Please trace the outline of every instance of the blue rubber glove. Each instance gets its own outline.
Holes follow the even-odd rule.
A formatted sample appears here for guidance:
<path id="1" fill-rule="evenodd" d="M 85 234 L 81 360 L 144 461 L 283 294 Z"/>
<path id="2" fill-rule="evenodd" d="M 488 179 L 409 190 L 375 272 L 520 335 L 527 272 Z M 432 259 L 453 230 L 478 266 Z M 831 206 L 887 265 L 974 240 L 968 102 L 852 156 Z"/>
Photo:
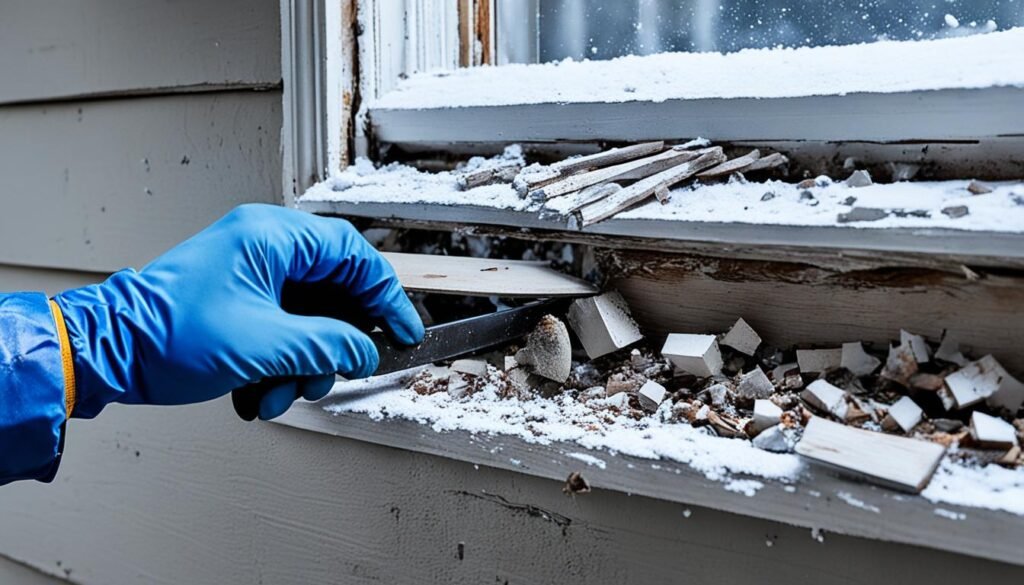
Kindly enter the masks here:
<path id="1" fill-rule="evenodd" d="M 233 391 L 269 391 L 259 403 L 259 418 L 270 419 L 283 413 L 299 396 L 314 401 L 329 393 L 336 372 L 350 379 L 371 376 L 378 364 L 377 350 L 364 332 L 379 325 L 399 344 L 411 345 L 423 340 L 423 324 L 386 260 L 347 222 L 274 206 L 248 205 L 239 208 L 137 272 L 130 269 L 120 271 L 101 284 L 68 291 L 55 297 L 63 312 L 73 350 L 77 393 L 74 416 L 90 418 L 111 402 L 170 405 L 203 402 Z"/>

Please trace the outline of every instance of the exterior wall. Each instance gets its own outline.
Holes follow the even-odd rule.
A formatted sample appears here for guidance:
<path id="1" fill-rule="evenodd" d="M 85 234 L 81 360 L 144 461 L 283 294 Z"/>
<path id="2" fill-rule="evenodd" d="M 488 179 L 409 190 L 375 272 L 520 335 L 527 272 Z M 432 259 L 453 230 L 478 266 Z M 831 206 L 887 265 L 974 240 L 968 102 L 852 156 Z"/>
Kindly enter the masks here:
<path id="1" fill-rule="evenodd" d="M 1024 569 L 917 548 L 827 534 L 818 543 L 809 530 L 604 490 L 569 498 L 561 493 L 562 483 L 265 423 L 245 423 L 237 419 L 227 398 L 209 404 L 175 408 L 111 406 L 96 421 L 71 421 L 63 467 L 52 485 L 25 483 L 3 488 L 0 551 L 9 557 L 79 583 L 408 583 L 664 583 L 695 577 L 699 583 L 946 583 L 1019 581 Z"/>
<path id="2" fill-rule="evenodd" d="M 374 445 L 237 419 L 227 398 L 210 404 L 182 407 L 111 406 L 95 421 L 71 420 L 62 468 L 53 484 L 21 483 L 0 489 L 0 582 L 31 585 L 55 581 L 81 583 L 597 583 L 662 582 L 692 576 L 721 583 L 778 582 L 950 582 L 1020 579 L 1021 569 L 909 547 L 830 535 L 820 544 L 805 530 L 694 507 L 687 518 L 683 506 L 608 491 L 566 498 L 559 483 Z M 279 4 L 269 1 L 85 2 L 73 12 L 54 2 L 20 0 L 0 7 L 0 76 L 35 80 L 4 87 L 0 99 L 0 289 L 42 289 L 50 293 L 101 279 L 104 273 L 128 265 L 139 266 L 240 201 L 281 202 L 281 123 Z M 25 34 L 45 30 L 47 39 Z"/>

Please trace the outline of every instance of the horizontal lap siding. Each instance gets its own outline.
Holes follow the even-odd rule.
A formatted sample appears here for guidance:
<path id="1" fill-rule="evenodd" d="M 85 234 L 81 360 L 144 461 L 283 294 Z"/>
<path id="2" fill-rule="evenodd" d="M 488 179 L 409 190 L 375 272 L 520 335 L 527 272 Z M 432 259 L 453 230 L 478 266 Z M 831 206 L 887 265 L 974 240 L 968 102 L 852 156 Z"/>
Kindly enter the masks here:
<path id="1" fill-rule="evenodd" d="M 281 93 L 242 91 L 0 107 L 0 263 L 100 272 L 141 265 L 237 205 L 246 202 L 281 203 Z"/>
<path id="2" fill-rule="evenodd" d="M 242 0 L 175 0 L 77 0 L 69 3 L 52 0 L 5 0 L 0 6 L 0 104 L 124 93 L 142 93 L 208 86 L 266 86 L 280 83 L 280 10 L 277 2 Z"/>

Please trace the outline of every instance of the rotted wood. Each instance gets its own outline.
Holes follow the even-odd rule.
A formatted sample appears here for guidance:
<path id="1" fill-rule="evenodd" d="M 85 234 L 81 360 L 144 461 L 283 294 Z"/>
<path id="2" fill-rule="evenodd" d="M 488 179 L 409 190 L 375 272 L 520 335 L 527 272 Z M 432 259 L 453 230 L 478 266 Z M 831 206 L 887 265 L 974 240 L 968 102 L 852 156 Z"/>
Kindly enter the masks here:
<path id="1" fill-rule="evenodd" d="M 741 316 L 772 346 L 783 348 L 796 344 L 835 347 L 842 342 L 861 341 L 882 346 L 898 339 L 901 328 L 937 341 L 945 329 L 955 334 L 964 352 L 976 357 L 991 353 L 1015 376 L 1024 375 L 1024 275 L 1009 272 L 985 273 L 978 280 L 929 268 L 881 268 L 843 272 L 795 262 L 793 257 L 779 254 L 786 262 L 713 258 L 614 249 L 599 254 L 599 263 L 609 277 L 608 287 L 620 290 L 646 334 L 663 335 L 672 332 L 719 333 L 727 330 Z"/>
<path id="2" fill-rule="evenodd" d="M 846 272 L 892 268 L 913 268 L 934 270 L 964 278 L 964 267 L 997 266 L 1005 269 L 1024 270 L 1024 260 L 1009 257 L 981 258 L 956 254 L 902 252 L 847 249 L 843 250 L 781 245 L 767 247 L 741 243 L 701 242 L 664 238 L 654 238 L 626 235 L 516 227 L 445 220 L 412 219 L 381 214 L 377 217 L 357 216 L 320 210 L 316 205 L 306 204 L 303 208 L 325 215 L 347 218 L 361 228 L 416 229 L 432 231 L 454 231 L 481 236 L 506 237 L 530 241 L 558 241 L 615 250 L 653 251 L 670 254 L 683 254 L 698 257 L 777 261 L 780 257 L 789 262 L 800 263 L 840 273 Z"/>

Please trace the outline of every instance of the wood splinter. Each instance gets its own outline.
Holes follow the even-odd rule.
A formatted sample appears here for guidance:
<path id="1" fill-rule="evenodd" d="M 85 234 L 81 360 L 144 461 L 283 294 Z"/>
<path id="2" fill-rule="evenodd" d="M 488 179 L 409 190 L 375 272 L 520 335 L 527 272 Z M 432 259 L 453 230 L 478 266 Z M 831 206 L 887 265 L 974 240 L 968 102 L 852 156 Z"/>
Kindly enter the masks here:
<path id="1" fill-rule="evenodd" d="M 691 177 L 696 173 L 724 161 L 725 157 L 720 147 L 714 147 L 700 152 L 698 157 L 638 181 L 603 199 L 582 207 L 578 211 L 580 228 L 583 228 L 608 218 L 651 196 L 662 186 L 667 188 Z"/>

